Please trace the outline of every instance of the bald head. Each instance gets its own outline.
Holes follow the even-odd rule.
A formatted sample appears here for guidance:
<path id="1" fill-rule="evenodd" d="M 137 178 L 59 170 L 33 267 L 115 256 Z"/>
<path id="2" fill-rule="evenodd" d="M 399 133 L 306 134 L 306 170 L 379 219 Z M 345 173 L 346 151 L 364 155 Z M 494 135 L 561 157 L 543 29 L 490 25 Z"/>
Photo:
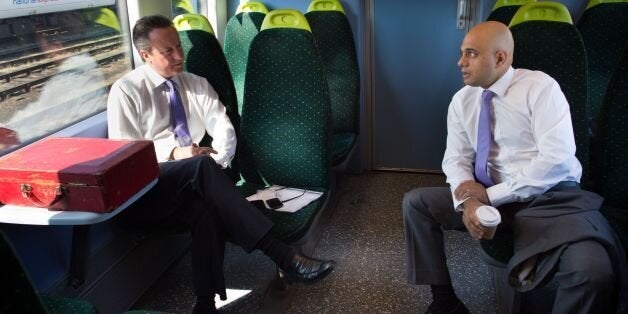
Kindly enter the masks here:
<path id="1" fill-rule="evenodd" d="M 507 26 L 499 22 L 491 21 L 478 24 L 468 32 L 463 41 L 461 48 L 462 55 L 458 63 L 463 73 L 463 77 L 465 84 L 473 86 L 480 86 L 487 88 L 503 75 L 509 69 L 512 64 L 514 47 L 514 42 L 510 31 Z"/>
<path id="2" fill-rule="evenodd" d="M 514 50 L 514 41 L 511 33 L 508 27 L 502 23 L 494 21 L 488 21 L 479 24 L 470 30 L 466 37 L 476 37 L 474 39 L 485 43 L 488 48 L 496 52 L 499 51 L 504 51 L 507 55 L 510 61 L 508 65 L 512 65 L 512 57 Z"/>

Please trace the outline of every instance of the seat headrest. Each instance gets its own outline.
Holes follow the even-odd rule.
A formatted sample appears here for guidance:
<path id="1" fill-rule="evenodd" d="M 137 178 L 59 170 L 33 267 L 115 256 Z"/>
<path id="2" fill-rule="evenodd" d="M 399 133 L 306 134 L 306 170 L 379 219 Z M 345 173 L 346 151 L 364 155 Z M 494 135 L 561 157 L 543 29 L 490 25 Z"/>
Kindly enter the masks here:
<path id="1" fill-rule="evenodd" d="M 299 11 L 292 9 L 279 9 L 270 11 L 265 17 L 261 27 L 261 31 L 268 29 L 279 28 L 287 28 L 300 29 L 305 30 L 311 33 L 311 29 L 305 17 Z"/>
<path id="2" fill-rule="evenodd" d="M 318 11 L 336 11 L 340 12 L 344 14 L 345 13 L 343 8 L 341 4 L 338 0 L 312 0 L 309 6 L 308 7 L 307 12 Z"/>
<path id="3" fill-rule="evenodd" d="M 586 9 L 588 9 L 597 5 L 607 3 L 628 3 L 628 0 L 590 0 L 587 5 Z"/>
<path id="4" fill-rule="evenodd" d="M 550 21 L 566 23 L 574 25 L 570 14 L 566 6 L 561 3 L 553 2 L 534 2 L 523 5 L 517 11 L 510 22 L 509 27 L 526 22 L 533 21 Z"/>
<path id="5" fill-rule="evenodd" d="M 200 14 L 183 14 L 176 16 L 173 20 L 174 27 L 179 31 L 197 30 L 201 30 L 209 33 L 213 35 L 215 34 L 212 27 L 210 23 L 206 17 Z"/>
<path id="6" fill-rule="evenodd" d="M 494 11 L 499 8 L 501 7 L 510 6 L 521 6 L 531 2 L 535 2 L 538 0 L 497 0 L 494 5 L 492 9 L 492 11 Z"/>
<path id="7" fill-rule="evenodd" d="M 254 1 L 249 1 L 251 2 L 243 2 L 239 4 L 237 10 L 236 9 L 236 14 L 243 12 L 255 12 L 267 14 L 269 11 L 265 5 L 263 3 Z"/>

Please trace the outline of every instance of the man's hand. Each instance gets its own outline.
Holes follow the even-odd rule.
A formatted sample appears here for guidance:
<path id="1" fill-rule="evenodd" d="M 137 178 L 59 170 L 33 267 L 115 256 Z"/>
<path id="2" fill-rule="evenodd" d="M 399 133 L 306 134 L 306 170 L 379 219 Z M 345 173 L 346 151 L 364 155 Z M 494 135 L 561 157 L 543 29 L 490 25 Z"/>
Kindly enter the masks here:
<path id="1" fill-rule="evenodd" d="M 468 198 L 475 198 L 480 202 L 484 204 L 490 204 L 487 193 L 486 192 L 486 188 L 481 184 L 474 181 L 464 181 L 458 186 L 454 192 L 455 197 L 459 200 L 462 200 Z"/>
<path id="2" fill-rule="evenodd" d="M 486 205 L 474 198 L 470 198 L 463 203 L 464 207 L 463 214 L 463 222 L 470 234 L 473 238 L 479 240 L 488 235 L 488 231 L 485 227 L 481 225 L 478 218 L 476 214 L 477 209 L 481 206 Z"/>
<path id="3" fill-rule="evenodd" d="M 176 147 L 173 151 L 172 157 L 176 160 L 188 158 L 199 155 L 206 156 L 210 156 L 210 154 L 216 154 L 216 151 L 209 147 L 200 147 L 194 143 L 192 146 L 180 147 Z"/>

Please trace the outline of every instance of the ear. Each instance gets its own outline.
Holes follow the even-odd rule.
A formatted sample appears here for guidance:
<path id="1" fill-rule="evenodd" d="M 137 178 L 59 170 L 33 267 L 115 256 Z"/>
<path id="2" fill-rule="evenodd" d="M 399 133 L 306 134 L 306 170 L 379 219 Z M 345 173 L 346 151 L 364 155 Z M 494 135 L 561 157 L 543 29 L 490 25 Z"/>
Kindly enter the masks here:
<path id="1" fill-rule="evenodd" d="M 507 61 L 508 57 L 506 52 L 502 50 L 498 50 L 496 53 L 496 57 L 497 61 L 496 64 L 497 66 L 501 66 L 505 64 Z"/>
<path id="2" fill-rule="evenodd" d="M 140 50 L 139 49 L 139 54 L 142 59 L 142 60 L 146 61 L 150 59 L 149 57 L 151 56 L 150 52 L 146 50 L 142 50 L 144 49 Z"/>

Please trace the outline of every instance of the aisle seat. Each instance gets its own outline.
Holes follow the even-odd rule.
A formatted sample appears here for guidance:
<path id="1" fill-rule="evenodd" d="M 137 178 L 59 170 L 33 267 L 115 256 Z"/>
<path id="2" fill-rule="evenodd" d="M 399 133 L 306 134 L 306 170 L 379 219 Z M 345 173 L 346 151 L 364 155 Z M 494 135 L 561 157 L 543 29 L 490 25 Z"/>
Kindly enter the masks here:
<path id="1" fill-rule="evenodd" d="M 312 0 L 305 16 L 309 23 L 318 49 L 321 55 L 329 88 L 333 129 L 332 146 L 332 163 L 336 165 L 346 159 L 355 146 L 359 130 L 359 116 L 360 76 L 356 50 L 352 30 L 343 8 L 338 0 Z"/>
<path id="2" fill-rule="evenodd" d="M 329 197 L 330 177 L 330 100 L 323 66 L 306 19 L 297 10 L 273 10 L 266 15 L 260 32 L 251 43 L 247 65 L 242 118 L 239 156 L 242 180 L 240 190 L 247 196 L 256 190 L 268 185 L 277 185 L 319 191 L 325 193 L 318 201 L 294 214 L 272 211 L 265 212 L 276 222 L 273 232 L 277 237 L 293 242 L 305 236 Z"/>

